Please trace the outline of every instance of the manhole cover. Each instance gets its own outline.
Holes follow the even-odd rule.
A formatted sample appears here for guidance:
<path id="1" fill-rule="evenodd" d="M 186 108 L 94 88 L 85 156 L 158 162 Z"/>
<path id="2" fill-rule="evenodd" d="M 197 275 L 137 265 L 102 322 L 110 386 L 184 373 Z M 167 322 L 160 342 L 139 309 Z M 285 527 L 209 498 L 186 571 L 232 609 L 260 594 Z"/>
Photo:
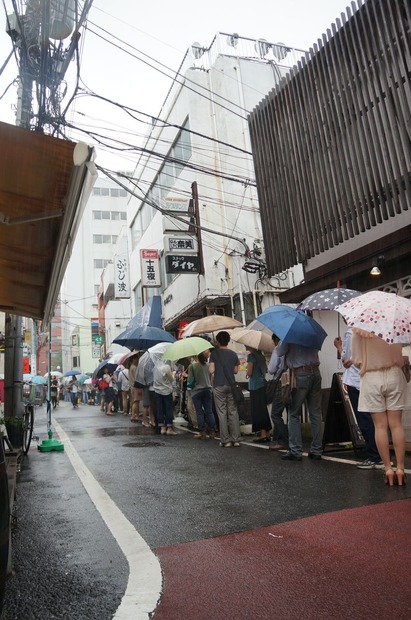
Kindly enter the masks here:
<path id="1" fill-rule="evenodd" d="M 137 448 L 148 447 L 159 447 L 165 445 L 164 443 L 154 441 L 150 442 L 151 441 L 145 441 L 141 442 L 134 442 L 123 444 L 123 447 Z"/>

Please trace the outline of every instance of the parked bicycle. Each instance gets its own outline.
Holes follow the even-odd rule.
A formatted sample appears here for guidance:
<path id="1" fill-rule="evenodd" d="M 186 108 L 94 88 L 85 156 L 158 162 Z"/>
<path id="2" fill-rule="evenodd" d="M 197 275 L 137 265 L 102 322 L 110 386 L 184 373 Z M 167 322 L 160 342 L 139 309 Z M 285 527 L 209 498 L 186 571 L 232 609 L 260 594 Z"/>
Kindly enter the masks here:
<path id="1" fill-rule="evenodd" d="M 22 450 L 25 455 L 28 453 L 33 435 L 34 419 L 34 405 L 30 403 L 27 403 L 24 408 L 23 436 Z"/>

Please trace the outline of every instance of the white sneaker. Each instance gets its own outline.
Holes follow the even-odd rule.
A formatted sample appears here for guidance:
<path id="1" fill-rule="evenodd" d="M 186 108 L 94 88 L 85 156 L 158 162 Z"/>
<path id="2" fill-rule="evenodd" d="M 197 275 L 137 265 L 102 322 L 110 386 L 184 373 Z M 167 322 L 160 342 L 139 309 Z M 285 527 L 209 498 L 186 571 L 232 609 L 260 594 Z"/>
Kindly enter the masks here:
<path id="1" fill-rule="evenodd" d="M 228 448 L 231 447 L 231 443 L 229 442 L 224 443 L 220 442 L 220 447 Z"/>

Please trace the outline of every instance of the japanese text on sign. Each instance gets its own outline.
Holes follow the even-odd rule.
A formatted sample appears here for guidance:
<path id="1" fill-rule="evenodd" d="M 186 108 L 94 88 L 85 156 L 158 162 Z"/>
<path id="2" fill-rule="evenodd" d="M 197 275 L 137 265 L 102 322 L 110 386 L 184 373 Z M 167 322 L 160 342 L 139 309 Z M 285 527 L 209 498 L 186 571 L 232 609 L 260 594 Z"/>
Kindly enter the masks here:
<path id="1" fill-rule="evenodd" d="M 168 248 L 170 251 L 177 250 L 195 250 L 195 239 L 188 237 L 184 238 L 180 237 L 168 237 Z"/>
<path id="2" fill-rule="evenodd" d="M 158 250 L 141 250 L 140 253 L 141 260 L 142 280 L 142 286 L 157 287 L 161 285 L 160 271 L 159 260 L 159 254 Z"/>
<path id="3" fill-rule="evenodd" d="M 115 298 L 130 298 L 129 272 L 128 257 L 125 253 L 121 255 L 116 255 L 114 258 L 114 276 L 115 294 Z"/>
<path id="4" fill-rule="evenodd" d="M 199 273 L 199 256 L 167 255 L 166 258 L 166 272 L 171 274 L 182 273 Z"/>

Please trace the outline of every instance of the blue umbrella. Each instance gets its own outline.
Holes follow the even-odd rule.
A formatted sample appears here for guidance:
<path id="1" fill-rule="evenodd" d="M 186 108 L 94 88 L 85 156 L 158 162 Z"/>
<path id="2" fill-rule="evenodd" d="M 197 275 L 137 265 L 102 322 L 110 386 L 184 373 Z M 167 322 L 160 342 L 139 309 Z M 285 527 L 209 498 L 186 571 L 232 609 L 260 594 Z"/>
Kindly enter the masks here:
<path id="1" fill-rule="evenodd" d="M 323 328 L 312 318 L 300 310 L 295 310 L 287 305 L 276 305 L 268 308 L 261 314 L 256 319 L 263 324 L 276 334 L 285 343 L 295 344 L 320 350 L 327 334 Z"/>
<path id="2" fill-rule="evenodd" d="M 166 342 L 173 343 L 177 339 L 168 332 L 160 328 L 149 326 L 139 326 L 126 329 L 113 340 L 114 343 L 120 344 L 132 350 L 146 350 L 155 345 L 161 342 Z"/>
<path id="3" fill-rule="evenodd" d="M 63 376 L 66 377 L 76 376 L 80 376 L 82 374 L 81 371 L 77 370 L 70 370 L 66 372 L 65 372 Z"/>
<path id="4" fill-rule="evenodd" d="M 112 374 L 116 369 L 118 364 L 116 363 L 111 363 L 106 360 L 102 360 L 104 361 L 100 362 L 96 369 L 94 370 L 93 375 L 92 375 L 94 379 L 96 379 L 102 376 L 104 368 L 108 367 L 108 372 Z"/>

